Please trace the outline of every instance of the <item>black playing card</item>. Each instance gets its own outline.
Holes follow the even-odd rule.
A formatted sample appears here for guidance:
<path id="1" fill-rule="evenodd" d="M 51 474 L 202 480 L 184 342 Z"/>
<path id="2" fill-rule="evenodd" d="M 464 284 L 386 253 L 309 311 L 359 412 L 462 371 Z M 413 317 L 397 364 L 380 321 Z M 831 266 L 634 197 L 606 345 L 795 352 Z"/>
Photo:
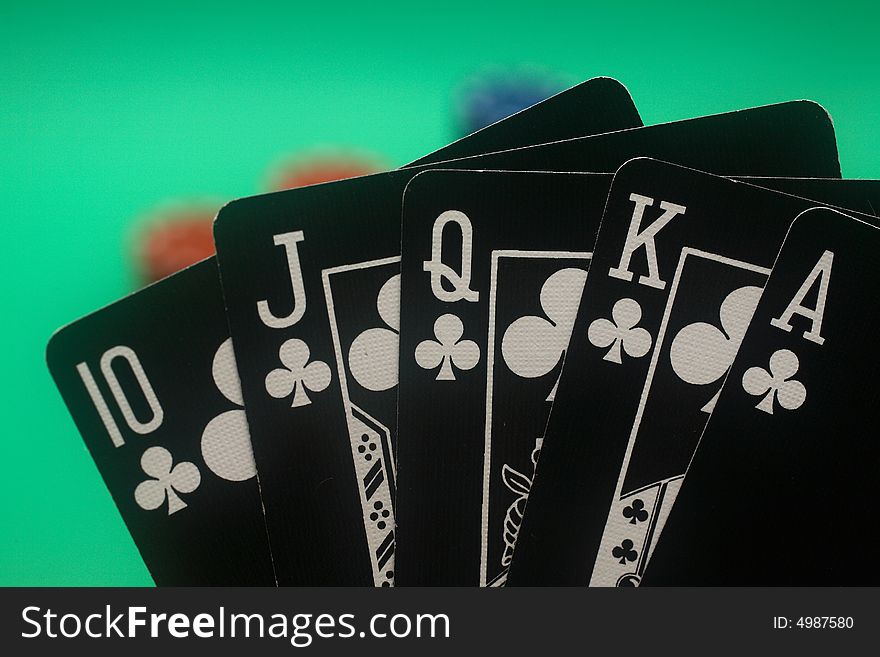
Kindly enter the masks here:
<path id="1" fill-rule="evenodd" d="M 589 259 L 612 174 L 580 174 L 432 171 L 418 174 L 408 186 L 403 200 L 400 339 L 400 377 L 398 419 L 397 583 L 401 585 L 498 585 L 504 581 L 558 376 L 589 265 Z"/>
<path id="2" fill-rule="evenodd" d="M 874 433 L 880 419 L 876 378 L 880 361 L 873 343 L 880 314 L 872 295 L 880 281 L 880 233 L 875 227 L 826 209 L 810 209 L 793 223 L 695 454 L 681 492 L 644 578 L 647 585 L 876 586 L 880 579 L 866 563 L 880 535 L 869 510 L 880 471 L 880 450 Z"/>
<path id="3" fill-rule="evenodd" d="M 509 578 L 510 584 L 558 584 L 637 585 L 725 375 L 736 351 L 789 221 L 814 202 L 650 160 L 636 160 L 619 169 L 612 186 L 588 280 L 543 446 L 540 468 L 531 492 Z"/>
<path id="4" fill-rule="evenodd" d="M 606 77 L 599 77 L 588 80 L 448 145 L 415 161 L 408 166 L 422 165 L 485 153 L 575 138 L 585 135 L 641 126 L 642 122 L 627 90 L 619 81 Z"/>
<path id="5" fill-rule="evenodd" d="M 253 458 L 215 260 L 209 259 L 106 307 L 57 331 L 46 350 L 49 368 L 95 462 L 155 582 L 160 585 L 274 585 L 274 576 Z"/>
<path id="6" fill-rule="evenodd" d="M 444 168 L 568 171 L 610 171 L 629 159 L 641 156 L 662 158 L 679 164 L 717 173 L 759 176 L 807 176 L 825 178 L 840 178 L 840 169 L 836 157 L 836 143 L 831 119 L 821 106 L 811 101 L 794 101 L 705 117 L 633 129 L 591 137 L 585 137 L 466 158 L 444 163 Z M 766 147 L 744 148 L 743 138 L 758 145 L 762 140 Z M 797 166 L 798 171 L 792 173 L 793 158 L 804 158 Z M 721 122 L 726 124 L 726 130 L 719 130 Z M 804 169 L 813 169 L 817 173 L 807 173 Z"/>
<path id="7" fill-rule="evenodd" d="M 363 408 L 344 398 L 341 377 L 348 377 L 348 370 L 333 371 L 329 366 L 349 356 L 336 353 L 330 327 L 335 322 L 339 346 L 352 331 L 327 315 L 330 306 L 337 317 L 342 310 L 335 299 L 333 271 L 383 266 L 400 252 L 400 201 L 405 184 L 422 168 L 412 168 L 239 200 L 227 205 L 217 217 L 215 232 L 228 317 L 233 334 L 279 582 L 286 584 L 390 584 L 394 574 L 390 564 L 392 535 L 389 458 L 380 447 L 394 444 L 393 427 L 380 426 L 381 409 Z M 815 104 L 801 101 L 587 138 L 443 163 L 444 168 L 490 167 L 504 169 L 509 158 L 520 168 L 536 168 L 560 155 L 560 165 L 576 170 L 613 169 L 634 155 L 649 153 L 726 172 L 741 174 L 839 176 L 833 130 L 825 112 Z M 365 304 L 376 307 L 376 328 L 393 330 L 393 315 L 380 316 L 378 295 L 386 280 Z M 386 390 L 366 390 L 360 400 L 375 395 L 394 395 Z"/>

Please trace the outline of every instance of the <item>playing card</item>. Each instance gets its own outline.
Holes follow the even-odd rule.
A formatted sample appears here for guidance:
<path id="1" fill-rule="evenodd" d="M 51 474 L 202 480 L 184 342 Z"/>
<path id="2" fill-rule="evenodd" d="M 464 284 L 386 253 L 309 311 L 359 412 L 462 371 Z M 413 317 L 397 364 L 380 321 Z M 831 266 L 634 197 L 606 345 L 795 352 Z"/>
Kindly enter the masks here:
<path id="1" fill-rule="evenodd" d="M 444 168 L 568 171 L 595 171 L 601 164 L 604 171 L 611 171 L 628 159 L 641 156 L 664 158 L 675 163 L 717 173 L 735 175 L 840 178 L 840 168 L 836 158 L 836 145 L 832 121 L 823 107 L 811 101 L 793 101 L 710 116 L 650 126 L 590 137 L 585 137 L 471 157 L 444 163 Z M 765 143 L 765 149 L 744 149 L 742 139 Z M 790 157 L 803 157 L 791 174 L 793 162 Z M 805 169 L 813 169 L 819 173 L 807 173 Z"/>
<path id="2" fill-rule="evenodd" d="M 880 451 L 873 433 L 880 419 L 876 375 L 879 363 L 874 343 L 880 313 L 870 294 L 880 282 L 878 255 L 880 233 L 875 227 L 827 209 L 810 209 L 799 216 L 790 229 L 688 471 L 684 485 L 645 576 L 645 585 L 876 586 L 880 577 L 863 563 L 880 536 L 868 510 L 880 471 Z"/>
<path id="3" fill-rule="evenodd" d="M 641 126 L 642 122 L 627 89 L 619 81 L 606 77 L 598 77 L 586 81 L 452 143 L 413 162 L 409 166 L 422 165 L 480 154 L 580 137 L 586 135 Z"/>
<path id="4" fill-rule="evenodd" d="M 532 489 L 509 579 L 512 584 L 550 583 L 636 586 L 674 498 L 696 443 L 757 302 L 775 253 L 791 220 L 813 202 L 651 160 L 636 160 L 620 168 L 612 185 L 588 280 L 543 446 L 541 464 Z"/>
<path id="5" fill-rule="evenodd" d="M 611 175 L 448 171 L 431 171 L 418 174 L 406 188 L 403 202 L 398 430 L 397 583 L 405 585 L 496 585 L 504 582 L 549 410 L 584 281 Z"/>
<path id="6" fill-rule="evenodd" d="M 393 426 L 382 426 L 379 431 L 363 429 L 380 424 L 381 409 L 363 408 L 355 413 L 349 367 L 334 372 L 333 364 L 351 360 L 348 354 L 336 354 L 331 327 L 335 322 L 339 347 L 352 331 L 339 325 L 342 308 L 335 298 L 334 274 L 351 267 L 367 274 L 372 266 L 383 267 L 400 252 L 400 202 L 406 183 L 424 167 L 411 168 L 234 201 L 221 210 L 214 227 L 228 317 L 234 341 L 278 578 L 284 584 L 391 584 L 393 528 L 390 485 L 392 456 L 380 454 L 382 444 L 394 445 Z M 531 169 L 559 155 L 566 168 L 612 170 L 631 157 L 645 152 L 732 173 L 829 176 L 840 175 L 833 130 L 826 113 L 815 104 L 801 101 L 639 129 L 443 163 L 444 168 L 490 167 L 504 169 L 509 157 L 518 168 Z M 392 312 L 379 313 L 379 297 L 387 278 L 365 304 L 376 304 L 375 328 L 394 330 Z M 368 389 L 360 398 L 389 393 Z M 382 386 L 397 378 L 385 373 Z M 382 299 L 393 297 L 393 282 Z M 330 294 L 335 320 L 328 315 Z M 350 399 L 343 398 L 343 376 Z"/>
<path id="7" fill-rule="evenodd" d="M 158 585 L 275 585 L 273 570 L 241 392 L 227 327 L 215 259 L 209 259 L 129 296 L 59 330 L 49 341 L 47 363 L 75 422 L 149 570 Z"/>

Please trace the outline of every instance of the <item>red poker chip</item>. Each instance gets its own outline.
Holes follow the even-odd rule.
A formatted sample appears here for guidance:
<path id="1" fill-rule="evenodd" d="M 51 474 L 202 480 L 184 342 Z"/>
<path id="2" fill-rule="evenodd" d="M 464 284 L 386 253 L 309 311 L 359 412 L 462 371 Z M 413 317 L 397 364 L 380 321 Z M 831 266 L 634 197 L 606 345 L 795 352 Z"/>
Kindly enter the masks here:
<path id="1" fill-rule="evenodd" d="M 145 284 L 155 282 L 215 254 L 212 225 L 220 204 L 194 202 L 152 214 L 139 230 L 135 247 L 135 258 L 139 279 Z M 278 191 L 376 173 L 384 169 L 377 157 L 347 154 L 329 154 L 301 157 L 274 168 L 270 176 L 270 191 Z"/>
<path id="2" fill-rule="evenodd" d="M 213 220 L 218 208 L 214 205 L 196 205 L 162 212 L 149 219 L 139 232 L 135 249 L 139 277 L 144 284 L 151 283 L 166 277 L 214 254 L 215 250 L 212 229 Z"/>

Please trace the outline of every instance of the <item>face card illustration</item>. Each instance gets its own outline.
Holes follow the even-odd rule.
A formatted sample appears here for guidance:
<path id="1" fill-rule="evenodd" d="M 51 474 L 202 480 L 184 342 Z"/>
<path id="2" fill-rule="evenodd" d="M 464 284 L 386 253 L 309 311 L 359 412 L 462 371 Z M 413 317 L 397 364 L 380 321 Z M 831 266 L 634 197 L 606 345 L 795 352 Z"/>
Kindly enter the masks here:
<path id="1" fill-rule="evenodd" d="M 400 257 L 394 257 L 323 270 L 323 281 L 336 361 L 360 499 L 366 520 L 367 541 L 375 558 L 373 579 L 390 586 L 393 581 L 394 528 L 393 505 L 396 466 L 394 445 L 396 424 L 396 390 L 398 379 L 398 350 L 400 323 Z"/>
<path id="2" fill-rule="evenodd" d="M 590 584 L 594 586 L 636 585 L 650 555 L 650 549 L 662 530 L 665 518 L 673 503 L 698 435 L 698 429 L 711 413 L 722 383 L 759 299 L 768 268 L 685 247 L 675 272 L 651 357 L 648 372 L 630 435 L 631 448 L 624 458 L 624 464 L 608 517 Z M 604 326 L 598 319 L 588 330 L 595 339 Z M 627 345 L 621 339 L 623 354 Z"/>
<path id="3" fill-rule="evenodd" d="M 872 500 L 880 470 L 880 451 L 874 434 L 878 419 L 876 328 L 880 315 L 871 295 L 880 282 L 877 265 L 880 234 L 877 228 L 828 209 L 810 209 L 797 218 L 789 231 L 710 420 L 700 440 L 677 501 L 644 577 L 645 585 L 871 586 L 880 582 L 874 569 L 864 567 L 863 556 L 870 554 L 880 535 L 876 523 L 867 518 L 864 500 Z"/>
<path id="4" fill-rule="evenodd" d="M 400 378 L 398 410 L 399 472 L 397 583 L 405 585 L 479 585 L 502 584 L 525 501 L 548 405 L 563 359 L 611 176 L 607 174 L 572 174 L 436 171 L 419 174 L 409 185 L 403 200 Z M 520 408 L 527 421 L 514 425 L 491 424 L 492 410 L 497 403 L 499 417 L 513 419 L 504 373 L 495 385 L 492 374 L 511 367 L 515 376 L 528 382 L 519 386 Z"/>
<path id="5" fill-rule="evenodd" d="M 274 576 L 241 391 L 225 317 L 215 260 L 209 259 L 62 328 L 52 338 L 46 351 L 49 368 L 91 454 L 157 585 L 274 585 Z"/>
<path id="6" fill-rule="evenodd" d="M 389 547 L 377 523 L 390 520 L 366 504 L 356 470 L 364 433 L 349 430 L 329 320 L 323 272 L 393 258 L 400 254 L 400 200 L 407 184 L 424 166 L 405 169 L 234 201 L 222 209 L 214 226 L 228 319 L 234 340 L 275 563 L 280 584 L 387 584 L 390 561 L 380 568 Z M 504 169 L 509 157 L 521 168 L 530 169 L 557 151 L 562 164 L 575 170 L 594 169 L 614 170 L 626 160 L 645 151 L 723 171 L 767 174 L 840 175 L 833 132 L 826 113 L 812 103 L 797 102 L 652 127 L 629 130 L 519 151 L 507 151 L 488 157 L 465 158 L 442 164 L 444 168 L 486 167 Z M 362 409 L 373 418 L 380 419 L 371 407 Z"/>
<path id="7" fill-rule="evenodd" d="M 589 265 L 590 252 L 575 254 L 565 252 L 498 250 L 492 252 L 490 276 L 489 322 L 487 342 L 486 412 L 485 429 L 481 571 L 481 586 L 502 586 L 505 582 L 539 455 L 545 429 Z"/>
<path id="8" fill-rule="evenodd" d="M 543 444 L 540 468 L 531 492 L 509 578 L 511 584 L 534 583 L 636 585 L 717 395 L 756 304 L 773 259 L 791 220 L 813 202 L 644 158 L 624 165 L 614 178 L 581 305 Z"/>

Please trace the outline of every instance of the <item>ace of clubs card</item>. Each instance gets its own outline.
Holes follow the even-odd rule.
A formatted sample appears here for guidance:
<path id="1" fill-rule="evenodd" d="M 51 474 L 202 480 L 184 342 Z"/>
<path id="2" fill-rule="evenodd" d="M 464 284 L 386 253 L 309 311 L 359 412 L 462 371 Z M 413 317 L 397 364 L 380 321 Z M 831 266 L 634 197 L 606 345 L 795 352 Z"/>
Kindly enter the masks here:
<path id="1" fill-rule="evenodd" d="M 880 580 L 864 559 L 880 537 L 870 510 L 880 470 L 880 450 L 874 433 L 878 422 L 877 350 L 874 344 L 880 312 L 870 293 L 880 282 L 880 231 L 874 226 L 820 207 L 800 214 L 789 231 L 707 426 L 700 439 L 675 506 L 645 574 L 645 585 L 776 586 L 873 586 Z"/>

